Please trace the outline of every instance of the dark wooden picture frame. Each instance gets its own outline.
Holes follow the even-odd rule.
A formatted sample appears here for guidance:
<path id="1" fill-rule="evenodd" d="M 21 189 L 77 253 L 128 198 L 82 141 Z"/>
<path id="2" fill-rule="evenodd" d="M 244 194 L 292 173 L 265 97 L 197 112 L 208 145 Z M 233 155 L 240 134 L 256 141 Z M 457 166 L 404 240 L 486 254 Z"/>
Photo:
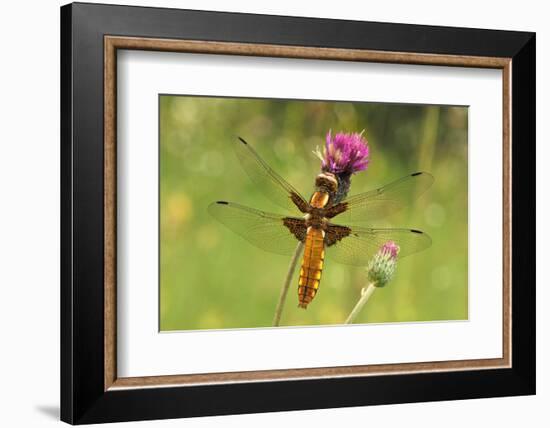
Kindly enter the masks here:
<path id="1" fill-rule="evenodd" d="M 61 7 L 61 253 L 61 419 L 72 424 L 351 406 L 528 394 L 535 393 L 535 35 L 531 33 L 240 14 L 85 4 L 73 4 Z M 503 77 L 503 358 L 496 359 L 279 370 L 232 373 L 119 378 L 116 371 L 116 49 L 130 49 L 181 52 L 474 67 L 502 69 Z"/>

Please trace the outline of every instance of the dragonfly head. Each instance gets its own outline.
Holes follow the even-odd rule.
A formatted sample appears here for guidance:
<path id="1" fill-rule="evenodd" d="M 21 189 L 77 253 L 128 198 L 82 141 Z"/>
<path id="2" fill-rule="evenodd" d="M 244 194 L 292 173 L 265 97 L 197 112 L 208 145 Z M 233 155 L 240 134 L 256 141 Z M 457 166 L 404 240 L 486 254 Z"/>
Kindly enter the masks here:
<path id="1" fill-rule="evenodd" d="M 337 191 L 338 185 L 338 181 L 335 175 L 329 172 L 323 172 L 318 174 L 315 181 L 315 185 L 318 191 L 326 192 L 327 193 L 332 194 Z"/>

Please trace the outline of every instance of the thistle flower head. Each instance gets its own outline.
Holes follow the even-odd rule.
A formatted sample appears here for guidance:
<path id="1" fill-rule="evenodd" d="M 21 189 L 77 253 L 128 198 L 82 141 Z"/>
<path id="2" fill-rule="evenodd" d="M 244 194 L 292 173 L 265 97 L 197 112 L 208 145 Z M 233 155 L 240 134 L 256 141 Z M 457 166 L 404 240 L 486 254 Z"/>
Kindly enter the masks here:
<path id="1" fill-rule="evenodd" d="M 367 274 L 369 281 L 377 287 L 384 287 L 392 279 L 396 269 L 397 262 L 397 258 L 400 248 L 394 241 L 387 241 L 372 258 L 367 267 Z"/>
<path id="2" fill-rule="evenodd" d="M 326 136 L 325 146 L 322 153 L 317 149 L 316 155 L 321 159 L 323 171 L 332 173 L 338 175 L 343 174 L 347 176 L 366 169 L 369 161 L 368 159 L 369 153 L 368 143 L 361 133 L 338 133 L 333 137 L 330 130 Z"/>

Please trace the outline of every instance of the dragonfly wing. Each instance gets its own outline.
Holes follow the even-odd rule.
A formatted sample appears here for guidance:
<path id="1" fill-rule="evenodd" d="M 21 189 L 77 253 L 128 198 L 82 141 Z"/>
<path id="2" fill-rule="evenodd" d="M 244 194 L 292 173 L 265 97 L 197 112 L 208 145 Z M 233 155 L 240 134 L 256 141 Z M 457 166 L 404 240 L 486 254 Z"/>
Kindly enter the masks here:
<path id="1" fill-rule="evenodd" d="M 364 222 L 371 222 L 388 216 L 398 211 L 426 191 L 433 184 L 434 179 L 431 174 L 424 172 L 417 172 L 401 178 L 383 187 L 367 192 L 351 196 L 344 201 L 331 208 L 335 213 L 340 212 L 337 216 L 339 222 L 352 224 Z"/>
<path id="2" fill-rule="evenodd" d="M 430 247 L 432 241 L 429 235 L 421 231 L 413 229 L 384 229 L 351 227 L 329 224 L 326 231 L 325 240 L 327 248 L 327 256 L 335 261 L 339 263 L 357 266 L 366 266 L 370 260 L 383 245 L 389 241 L 393 241 L 400 247 L 399 258 L 405 257 L 423 250 Z"/>
<path id="3" fill-rule="evenodd" d="M 303 207 L 299 210 L 303 212 L 308 203 L 293 186 L 285 180 L 266 163 L 246 141 L 239 137 L 238 143 L 236 143 L 235 150 L 238 157 L 243 168 L 252 181 L 264 194 L 267 198 L 288 211 L 296 212 L 297 207 Z"/>
<path id="4" fill-rule="evenodd" d="M 306 235 L 306 228 L 304 219 L 279 215 L 265 212 L 231 202 L 221 201 L 211 203 L 208 209 L 209 213 L 215 218 L 231 230 L 245 239 L 260 249 L 282 255 L 292 255 L 296 248 L 298 240 L 304 242 Z"/>

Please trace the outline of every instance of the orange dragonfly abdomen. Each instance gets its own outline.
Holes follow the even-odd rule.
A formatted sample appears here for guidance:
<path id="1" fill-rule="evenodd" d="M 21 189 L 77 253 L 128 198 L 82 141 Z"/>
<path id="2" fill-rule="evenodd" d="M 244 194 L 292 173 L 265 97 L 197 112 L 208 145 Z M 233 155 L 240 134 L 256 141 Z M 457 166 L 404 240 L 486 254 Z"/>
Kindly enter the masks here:
<path id="1" fill-rule="evenodd" d="M 317 227 L 309 226 L 307 232 L 304 248 L 304 252 L 300 274 L 298 291 L 299 301 L 298 306 L 305 309 L 315 296 L 319 287 L 324 263 L 325 245 L 324 241 L 325 231 Z M 328 202 L 329 197 L 327 193 L 318 191 L 313 194 L 310 204 L 317 208 L 323 208 Z"/>
<path id="2" fill-rule="evenodd" d="M 299 301 L 299 307 L 304 308 L 312 301 L 316 294 L 320 283 L 324 260 L 324 230 L 312 227 L 308 227 L 304 250 L 304 254 L 300 274 L 298 291 Z"/>

